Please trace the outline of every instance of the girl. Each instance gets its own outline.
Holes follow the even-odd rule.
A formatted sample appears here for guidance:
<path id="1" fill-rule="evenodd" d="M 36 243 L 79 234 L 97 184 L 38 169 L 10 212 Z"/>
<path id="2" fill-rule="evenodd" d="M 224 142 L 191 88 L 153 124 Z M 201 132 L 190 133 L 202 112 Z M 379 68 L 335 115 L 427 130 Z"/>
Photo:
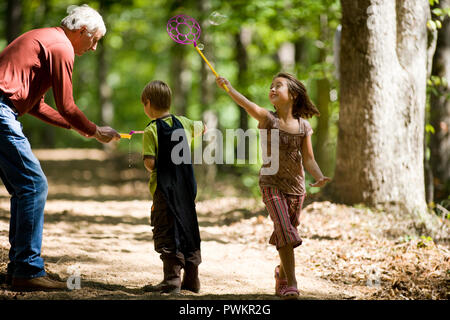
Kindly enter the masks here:
<path id="1" fill-rule="evenodd" d="M 259 184 L 264 202 L 274 225 L 274 231 L 270 238 L 269 243 L 276 246 L 280 259 L 280 264 L 275 269 L 275 294 L 285 299 L 297 299 L 299 294 L 295 273 L 294 248 L 302 243 L 297 228 L 303 201 L 306 195 L 303 166 L 317 181 L 309 186 L 314 187 L 322 187 L 331 179 L 324 176 L 315 160 L 311 140 L 312 129 L 308 121 L 304 119 L 320 114 L 308 96 L 305 86 L 291 74 L 285 73 L 279 73 L 273 78 L 269 93 L 269 99 L 275 108 L 276 112 L 270 112 L 250 101 L 232 87 L 229 81 L 222 77 L 217 77 L 216 82 L 219 87 L 226 85 L 229 89 L 228 95 L 251 116 L 258 121 L 258 128 L 268 130 L 279 129 L 279 169 L 275 174 L 267 175 L 260 174 Z M 267 138 L 267 150 L 271 150 L 270 145 L 270 138 Z M 263 164 L 264 168 L 271 164 Z"/>

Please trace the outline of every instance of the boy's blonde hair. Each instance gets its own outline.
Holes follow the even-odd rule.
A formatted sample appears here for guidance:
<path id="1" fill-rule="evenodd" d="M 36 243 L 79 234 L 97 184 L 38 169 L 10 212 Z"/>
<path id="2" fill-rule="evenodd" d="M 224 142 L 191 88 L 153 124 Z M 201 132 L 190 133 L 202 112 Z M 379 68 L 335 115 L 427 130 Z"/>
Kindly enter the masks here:
<path id="1" fill-rule="evenodd" d="M 162 111 L 169 110 L 171 105 L 171 98 L 172 94 L 170 89 L 168 85 L 162 81 L 158 80 L 150 81 L 143 90 L 141 96 L 141 101 L 144 105 L 148 99 L 151 103 L 151 107 L 157 110 Z"/>

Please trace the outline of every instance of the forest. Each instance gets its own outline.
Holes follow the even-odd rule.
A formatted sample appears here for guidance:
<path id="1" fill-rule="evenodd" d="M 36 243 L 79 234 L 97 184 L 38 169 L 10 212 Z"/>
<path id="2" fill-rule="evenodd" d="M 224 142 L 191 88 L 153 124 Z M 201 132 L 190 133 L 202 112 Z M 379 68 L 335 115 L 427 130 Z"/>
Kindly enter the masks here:
<path id="1" fill-rule="evenodd" d="M 70 5 L 88 4 L 102 14 L 107 31 L 95 50 L 75 59 L 73 78 L 73 93 L 76 104 L 89 119 L 99 125 L 108 125 L 122 133 L 144 129 L 149 122 L 140 99 L 143 88 L 150 80 L 162 80 L 169 84 L 173 93 L 171 113 L 206 122 L 207 127 L 224 132 L 223 153 L 236 152 L 239 136 L 226 143 L 226 129 L 257 129 L 257 123 L 216 85 L 214 73 L 192 46 L 176 43 L 167 35 L 166 24 L 171 17 L 181 14 L 190 15 L 202 26 L 199 46 L 215 70 L 251 101 L 273 112 L 268 96 L 272 78 L 280 71 L 292 73 L 304 84 L 321 115 L 308 119 L 314 132 L 312 138 L 315 159 L 324 174 L 332 179 L 324 189 L 310 187 L 315 178 L 306 173 L 306 197 L 299 231 L 306 240 L 297 254 L 299 285 L 305 299 L 448 299 L 450 266 L 450 47 L 450 0 L 284 0 L 183 0 L 99 0 L 95 1 L 61 0 L 8 0 L 0 2 L 0 51 L 21 34 L 31 29 L 58 26 Z M 142 162 L 142 140 L 140 135 L 104 145 L 70 130 L 51 126 L 26 113 L 19 119 L 49 181 L 43 254 L 52 272 L 66 278 L 75 272 L 82 275 L 81 289 L 62 294 L 42 293 L 15 294 L 0 283 L 0 299 L 161 299 L 140 290 L 143 282 L 156 281 L 160 274 L 160 262 L 149 244 L 152 240 L 148 217 L 151 199 L 148 189 L 148 175 Z M 258 143 L 244 140 L 247 151 L 243 158 L 222 164 L 199 163 L 194 166 L 198 184 L 197 206 L 204 255 L 203 294 L 184 294 L 187 299 L 272 299 L 273 268 L 276 264 L 276 250 L 267 243 L 272 224 L 261 201 L 258 174 L 262 162 Z M 0 184 L 0 272 L 6 268 L 8 249 L 9 194 Z M 230 266 L 238 261 L 245 265 L 242 270 L 229 274 Z M 55 108 L 52 90 L 44 97 L 47 103 Z M 208 140 L 195 141 L 194 147 L 207 147 Z M 233 251 L 243 251 L 245 258 L 233 256 Z M 234 287 L 229 281 L 243 283 Z"/>

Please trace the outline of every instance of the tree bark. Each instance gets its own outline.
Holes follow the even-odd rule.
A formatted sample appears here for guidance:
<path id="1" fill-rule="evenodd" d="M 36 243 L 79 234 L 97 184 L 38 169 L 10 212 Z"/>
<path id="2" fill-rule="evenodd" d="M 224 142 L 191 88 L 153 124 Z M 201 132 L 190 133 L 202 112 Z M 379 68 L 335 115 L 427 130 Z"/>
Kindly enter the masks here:
<path id="1" fill-rule="evenodd" d="M 434 195 L 434 191 L 433 174 L 428 153 L 429 147 L 430 133 L 425 130 L 424 133 L 424 165 L 425 187 L 425 193 L 426 203 L 430 205 L 433 203 Z M 433 58 L 435 53 L 437 41 L 438 32 L 434 29 L 435 30 L 428 28 L 428 38 L 427 61 L 427 79 L 431 79 L 432 71 Z M 430 112 L 429 107 L 425 114 L 425 126 L 430 120 Z"/>
<path id="2" fill-rule="evenodd" d="M 431 94 L 430 101 L 430 122 L 436 132 L 431 135 L 430 142 L 431 157 L 430 160 L 434 178 L 435 196 L 435 201 L 439 202 L 447 198 L 450 193 L 450 119 L 450 18 L 447 16 L 443 22 L 441 29 L 438 29 L 438 35 L 435 54 L 433 60 L 432 75 L 446 79 L 447 83 L 442 84 L 438 89 L 440 95 Z M 438 6 L 441 8 L 450 8 L 450 0 L 441 0 Z"/>
<path id="3" fill-rule="evenodd" d="M 336 165 L 334 181 L 330 187 L 336 200 L 349 204 L 362 203 L 369 205 L 395 205 L 409 212 L 422 212 L 426 209 L 424 183 L 423 148 L 426 94 L 427 50 L 427 32 L 426 23 L 430 16 L 428 0 L 401 0 L 393 1 L 371 0 L 341 0 L 343 16 L 340 61 L 340 107 Z"/>

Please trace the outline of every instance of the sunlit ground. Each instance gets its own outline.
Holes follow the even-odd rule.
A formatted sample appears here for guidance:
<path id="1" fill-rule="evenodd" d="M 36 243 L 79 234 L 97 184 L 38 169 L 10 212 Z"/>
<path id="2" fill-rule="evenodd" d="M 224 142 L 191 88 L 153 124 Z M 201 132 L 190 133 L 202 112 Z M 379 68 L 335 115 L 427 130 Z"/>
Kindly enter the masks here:
<path id="1" fill-rule="evenodd" d="M 148 190 L 148 175 L 141 164 L 140 155 L 111 155 L 99 150 L 35 150 L 49 181 L 49 194 L 45 214 L 43 250 L 47 270 L 65 280 L 74 276 L 80 276 L 81 288 L 73 291 L 46 293 L 18 293 L 10 291 L 8 285 L 0 284 L 0 297 L 8 299 L 158 299 L 177 298 L 142 292 L 143 285 L 162 281 L 162 262 L 153 250 L 152 231 L 148 221 L 151 202 Z M 361 207 L 357 208 L 309 199 L 302 213 L 300 231 L 304 244 L 296 249 L 296 273 L 302 299 L 448 299 L 449 242 L 447 221 L 437 220 L 439 242 L 417 234 L 418 225 L 410 220 Z M 198 295 L 182 290 L 181 297 L 193 299 L 279 299 L 274 296 L 273 268 L 279 263 L 276 250 L 267 243 L 272 230 L 272 224 L 260 199 L 252 197 L 232 175 L 219 176 L 204 183 L 205 168 L 195 167 L 199 183 L 199 197 L 197 209 L 202 241 L 203 262 L 200 266 L 201 291 Z M 8 249 L 9 197 L 3 185 L 0 189 L 0 272 L 5 273 Z"/>

